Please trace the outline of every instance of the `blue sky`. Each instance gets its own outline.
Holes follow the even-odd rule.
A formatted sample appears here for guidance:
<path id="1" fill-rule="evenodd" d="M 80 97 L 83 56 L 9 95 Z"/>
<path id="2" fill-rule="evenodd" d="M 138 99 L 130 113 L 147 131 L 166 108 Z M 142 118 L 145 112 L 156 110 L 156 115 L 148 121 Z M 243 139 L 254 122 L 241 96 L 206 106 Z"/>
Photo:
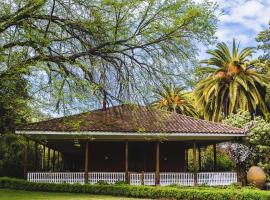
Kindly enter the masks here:
<path id="1" fill-rule="evenodd" d="M 219 7 L 219 12 L 222 13 L 219 17 L 218 29 L 216 35 L 219 41 L 223 41 L 227 43 L 232 43 L 232 39 L 234 38 L 238 41 L 240 41 L 240 45 L 242 48 L 248 46 L 257 46 L 255 39 L 258 33 L 268 27 L 268 23 L 270 19 L 270 0 L 211 0 L 218 3 Z M 203 48 L 199 56 L 201 58 L 205 58 L 205 49 Z M 203 0 L 196 0 L 197 2 L 201 2 Z"/>

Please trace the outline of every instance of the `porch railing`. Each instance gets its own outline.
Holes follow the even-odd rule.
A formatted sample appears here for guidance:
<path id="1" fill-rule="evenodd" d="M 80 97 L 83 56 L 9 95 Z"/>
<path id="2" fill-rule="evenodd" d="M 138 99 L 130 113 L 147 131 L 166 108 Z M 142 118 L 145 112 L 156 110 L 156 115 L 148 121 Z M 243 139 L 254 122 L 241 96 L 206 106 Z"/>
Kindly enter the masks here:
<path id="1" fill-rule="evenodd" d="M 155 185 L 155 173 L 153 172 L 146 172 L 144 173 L 130 173 L 130 184 L 133 185 Z"/>
<path id="2" fill-rule="evenodd" d="M 161 186 L 165 186 L 175 184 L 186 186 L 193 186 L 194 184 L 194 174 L 192 173 L 160 173 L 160 184 Z"/>
<path id="3" fill-rule="evenodd" d="M 224 185 L 229 185 L 237 182 L 237 174 L 234 172 L 206 172 L 204 173 L 198 173 L 198 184 L 201 185 L 203 184 L 211 186 Z"/>
<path id="4" fill-rule="evenodd" d="M 89 172 L 88 175 L 88 180 L 89 184 L 94 184 L 100 181 L 102 181 L 106 182 L 110 184 L 114 184 L 118 181 L 125 181 L 125 173 L 123 172 Z"/>
<path id="5" fill-rule="evenodd" d="M 28 181 L 33 182 L 52 183 L 71 183 L 71 184 L 75 183 L 79 183 L 83 184 L 84 182 L 84 173 L 82 172 L 31 172 L 27 174 L 27 177 Z"/>
<path id="6" fill-rule="evenodd" d="M 237 182 L 237 174 L 234 172 L 203 172 L 197 173 L 197 180 L 195 180 L 195 177 L 193 173 L 179 173 L 169 172 L 171 173 L 164 172 L 160 172 L 160 185 L 163 186 L 175 184 L 179 185 L 188 186 L 193 186 L 195 183 L 197 181 L 198 185 L 202 185 L 203 184 L 212 186 L 221 185 L 229 185 Z M 55 183 L 77 183 L 84 184 L 84 172 L 29 172 L 27 177 L 28 181 L 32 182 Z M 103 181 L 112 184 L 116 183 L 118 181 L 125 181 L 126 177 L 125 172 L 88 172 L 88 180 L 89 184 L 94 184 L 99 181 Z M 143 173 L 129 173 L 129 183 L 132 185 L 155 185 L 156 176 L 154 172 L 145 172 Z"/>

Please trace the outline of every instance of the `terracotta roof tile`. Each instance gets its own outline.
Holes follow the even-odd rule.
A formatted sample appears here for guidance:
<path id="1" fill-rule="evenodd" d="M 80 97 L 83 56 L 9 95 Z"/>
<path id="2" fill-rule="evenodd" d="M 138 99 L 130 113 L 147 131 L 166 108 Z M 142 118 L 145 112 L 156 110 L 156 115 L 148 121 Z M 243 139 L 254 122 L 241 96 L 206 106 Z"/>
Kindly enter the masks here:
<path id="1" fill-rule="evenodd" d="M 245 135 L 245 132 L 241 129 L 228 126 L 218 123 L 211 122 L 182 115 L 175 113 L 170 113 L 143 106 L 129 105 L 125 104 L 108 108 L 107 111 L 97 110 L 70 116 L 59 118 L 23 125 L 17 127 L 17 130 L 40 131 L 86 131 L 121 132 L 136 132 L 159 133 L 204 133 L 241 134 Z"/>

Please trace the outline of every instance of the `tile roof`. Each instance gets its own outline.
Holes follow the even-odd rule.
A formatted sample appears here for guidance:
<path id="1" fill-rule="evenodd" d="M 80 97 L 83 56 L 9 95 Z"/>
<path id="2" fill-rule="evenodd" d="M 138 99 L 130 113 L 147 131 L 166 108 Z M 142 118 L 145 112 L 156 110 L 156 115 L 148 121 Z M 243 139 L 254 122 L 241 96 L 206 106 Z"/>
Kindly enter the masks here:
<path id="1" fill-rule="evenodd" d="M 245 134 L 244 130 L 219 123 L 211 122 L 182 115 L 175 113 L 170 113 L 145 106 L 141 106 L 124 104 L 124 105 L 115 106 L 108 108 L 104 111 L 100 110 L 96 110 L 84 113 L 39 122 L 18 126 L 15 130 L 26 131 L 62 131 L 66 132 L 73 131 L 118 132 L 134 132 L 157 133 L 205 133 L 228 134 Z"/>

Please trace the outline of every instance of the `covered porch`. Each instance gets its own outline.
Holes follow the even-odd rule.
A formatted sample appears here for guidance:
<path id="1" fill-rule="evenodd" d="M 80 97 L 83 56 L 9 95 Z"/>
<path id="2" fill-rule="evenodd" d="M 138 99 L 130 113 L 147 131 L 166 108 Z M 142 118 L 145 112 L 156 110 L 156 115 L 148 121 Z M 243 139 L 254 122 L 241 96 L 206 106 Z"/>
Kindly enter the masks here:
<path id="1" fill-rule="evenodd" d="M 134 141 L 130 140 L 120 141 L 98 141 L 53 139 L 47 141 L 46 146 L 35 142 L 43 149 L 42 160 L 41 162 L 37 160 L 36 168 L 29 172 L 26 167 L 25 175 L 28 181 L 35 182 L 62 183 L 67 183 L 94 184 L 101 181 L 111 184 L 121 181 L 133 185 L 159 185 L 163 186 L 175 184 L 185 186 L 208 185 L 212 186 L 221 185 L 229 185 L 237 182 L 237 176 L 236 172 L 231 172 L 217 171 L 216 162 L 216 151 L 217 141 L 209 141 L 211 140 L 201 141 L 190 140 L 184 141 Z M 211 145 L 213 148 L 214 171 L 201 171 L 201 148 Z M 188 162 L 188 150 L 193 152 L 192 160 L 193 164 L 197 168 L 189 169 Z M 25 157 L 27 164 L 27 154 Z M 76 146 L 73 145 L 76 141 Z"/>

